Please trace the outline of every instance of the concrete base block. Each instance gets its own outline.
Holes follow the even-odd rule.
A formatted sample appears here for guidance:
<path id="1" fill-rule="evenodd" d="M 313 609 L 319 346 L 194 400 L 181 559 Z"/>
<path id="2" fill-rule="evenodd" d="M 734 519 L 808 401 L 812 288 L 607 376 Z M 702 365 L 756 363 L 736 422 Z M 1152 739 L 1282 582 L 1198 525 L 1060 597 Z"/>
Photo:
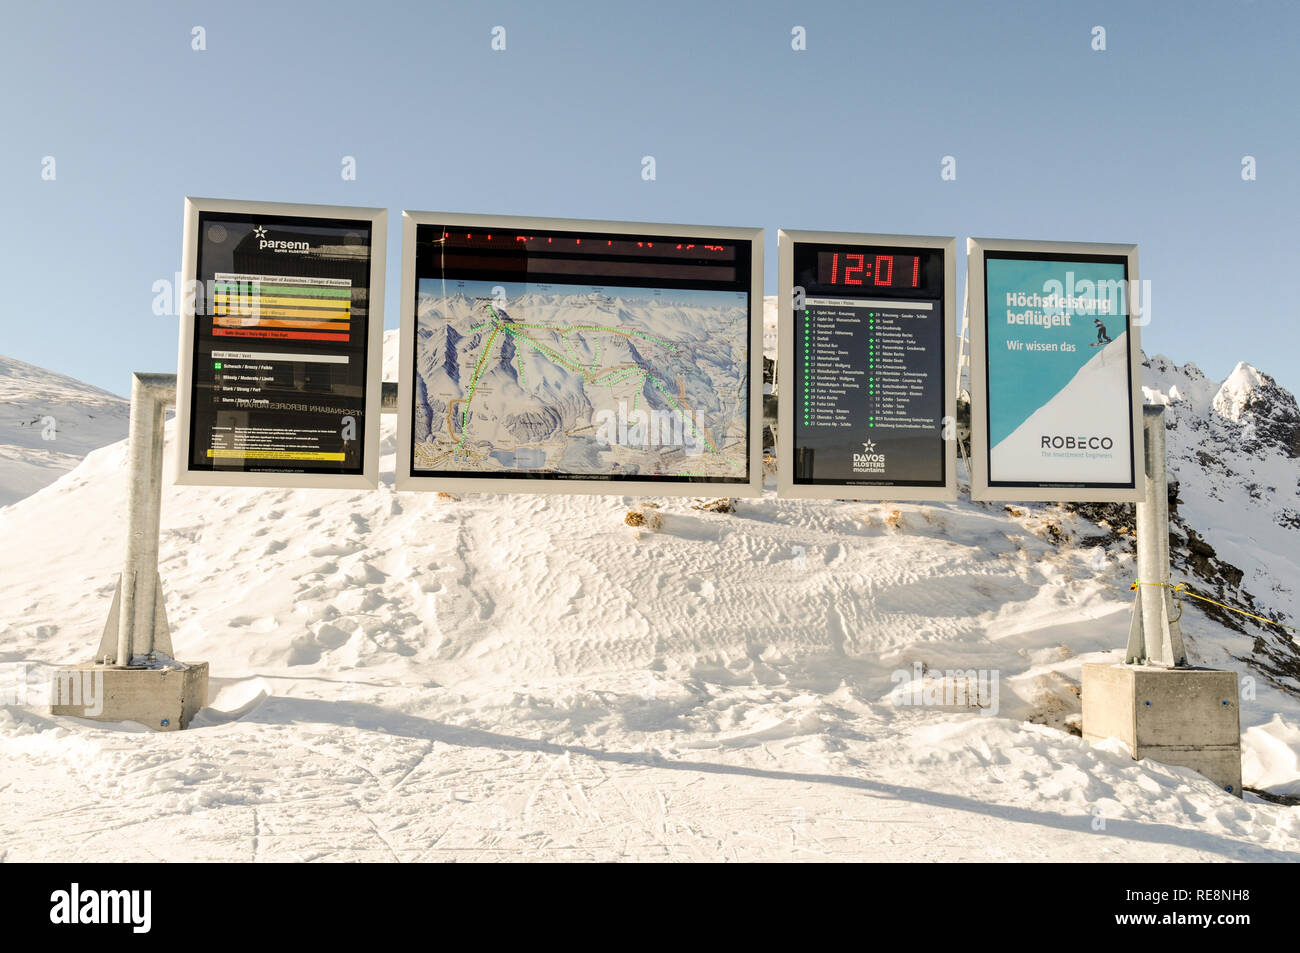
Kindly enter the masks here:
<path id="1" fill-rule="evenodd" d="M 1082 668 L 1082 714 L 1084 739 L 1093 743 L 1112 737 L 1125 741 L 1136 759 L 1148 758 L 1167 764 L 1191 768 L 1237 797 L 1242 795 L 1238 679 L 1236 672 L 1194 668 L 1178 669 L 1087 662 Z"/>
<path id="2" fill-rule="evenodd" d="M 61 668 L 52 676 L 50 713 L 108 722 L 135 722 L 160 731 L 183 730 L 207 701 L 209 667 L 207 662 L 194 663 L 173 663 L 169 667 L 146 668 L 129 668 L 90 663 Z"/>

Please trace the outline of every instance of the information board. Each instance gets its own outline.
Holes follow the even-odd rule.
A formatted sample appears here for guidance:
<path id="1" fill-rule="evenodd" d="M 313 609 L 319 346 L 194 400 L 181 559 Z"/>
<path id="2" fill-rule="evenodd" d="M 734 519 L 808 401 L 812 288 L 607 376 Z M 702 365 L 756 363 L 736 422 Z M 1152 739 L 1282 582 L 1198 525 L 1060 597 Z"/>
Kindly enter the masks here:
<path id="1" fill-rule="evenodd" d="M 1141 462 L 1141 359 L 1137 315 L 1137 249 L 1135 245 L 1066 243 L 970 239 L 968 259 L 968 289 L 971 321 L 972 497 L 978 500 L 1070 501 L 1136 501 L 1144 495 L 1144 472 Z"/>
<path id="2" fill-rule="evenodd" d="M 761 490 L 761 372 L 762 230 L 406 212 L 403 225 L 402 323 L 399 404 L 398 488 L 668 495 L 757 495 Z"/>
<path id="3" fill-rule="evenodd" d="M 778 232 L 779 268 L 778 366 L 779 421 L 777 442 L 779 493 L 787 497 L 913 500 L 951 500 L 956 498 L 954 315 L 955 238 L 790 231 Z"/>
<path id="4" fill-rule="evenodd" d="M 176 483 L 310 487 L 373 487 L 377 485 L 386 215 L 385 210 L 190 199 L 186 200 L 177 420 L 182 442 L 176 457 Z"/>

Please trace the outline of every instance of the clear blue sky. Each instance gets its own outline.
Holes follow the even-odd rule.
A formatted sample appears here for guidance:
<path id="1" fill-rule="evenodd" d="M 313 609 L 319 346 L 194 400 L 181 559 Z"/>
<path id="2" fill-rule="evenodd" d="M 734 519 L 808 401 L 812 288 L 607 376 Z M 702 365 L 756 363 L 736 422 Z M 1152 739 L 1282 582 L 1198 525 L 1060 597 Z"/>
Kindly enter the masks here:
<path id="1" fill-rule="evenodd" d="M 1143 346 L 1222 377 L 1241 359 L 1300 389 L 1295 227 L 1300 223 L 1300 4 L 1288 2 L 893 2 L 289 3 L 263 2 L 29 3 L 7 5 L 0 34 L 3 137 L 0 161 L 1 352 L 124 393 L 132 370 L 169 371 L 176 366 L 176 319 L 152 314 L 153 283 L 179 270 L 184 195 L 390 208 L 387 325 L 396 327 L 401 209 L 414 209 L 757 226 L 767 228 L 767 292 L 775 293 L 775 232 L 780 227 L 950 235 L 981 236 L 1140 243 L 1140 275 L 1152 281 L 1153 324 L 1144 330 Z M 957 181 L 939 178 L 944 155 L 957 157 Z M 794 25 L 807 28 L 807 51 L 790 49 Z M 1106 27 L 1107 51 L 1091 50 L 1093 26 Z M 1240 177 L 1245 154 L 1257 158 L 1257 181 Z M 356 181 L 340 177 L 344 155 L 357 157 Z M 207 50 L 191 50 L 192 27 L 205 27 Z M 506 27 L 506 51 L 491 50 L 491 30 Z M 640 178 L 644 155 L 656 158 L 657 180 Z M 55 181 L 40 178 L 44 156 L 55 157 Z"/>

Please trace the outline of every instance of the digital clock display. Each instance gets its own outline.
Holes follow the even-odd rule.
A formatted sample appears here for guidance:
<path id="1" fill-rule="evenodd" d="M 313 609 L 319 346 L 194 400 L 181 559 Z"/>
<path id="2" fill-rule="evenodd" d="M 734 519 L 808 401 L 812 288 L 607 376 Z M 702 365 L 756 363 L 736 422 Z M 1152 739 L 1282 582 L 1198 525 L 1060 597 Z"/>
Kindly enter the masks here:
<path id="1" fill-rule="evenodd" d="M 924 291 L 936 280 L 941 280 L 942 256 L 937 251 L 921 249 L 906 250 L 857 246 L 817 252 L 817 284 L 840 289 L 860 289 L 873 292 L 880 289 L 904 291 Z"/>
<path id="2" fill-rule="evenodd" d="M 804 292 L 802 300 L 792 299 L 793 428 L 789 444 L 791 482 L 796 486 L 911 489 L 937 493 L 948 484 L 948 449 L 942 436 L 946 402 L 946 264 L 944 247 L 794 240 L 790 248 L 791 284 Z"/>

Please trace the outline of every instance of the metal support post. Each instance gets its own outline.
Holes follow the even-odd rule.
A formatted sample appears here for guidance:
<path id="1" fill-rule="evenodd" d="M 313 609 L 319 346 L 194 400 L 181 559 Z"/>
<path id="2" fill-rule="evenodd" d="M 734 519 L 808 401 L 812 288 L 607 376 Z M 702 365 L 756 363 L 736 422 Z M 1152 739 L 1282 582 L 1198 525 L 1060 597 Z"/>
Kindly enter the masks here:
<path id="1" fill-rule="evenodd" d="M 1173 595 L 1168 587 L 1170 580 L 1169 522 L 1164 406 L 1147 404 L 1143 409 L 1143 427 L 1145 448 L 1146 496 L 1137 505 L 1136 525 L 1138 585 L 1134 600 L 1126 663 L 1178 668 L 1187 667 L 1186 653 L 1178 619 L 1174 615 Z"/>
<path id="2" fill-rule="evenodd" d="M 123 569 L 95 661 L 126 667 L 152 666 L 154 660 L 169 661 L 173 654 L 158 567 L 158 561 L 165 413 L 167 406 L 176 403 L 176 375 L 135 373 L 132 381 L 128 444 L 127 501 L 128 528 Z"/>

